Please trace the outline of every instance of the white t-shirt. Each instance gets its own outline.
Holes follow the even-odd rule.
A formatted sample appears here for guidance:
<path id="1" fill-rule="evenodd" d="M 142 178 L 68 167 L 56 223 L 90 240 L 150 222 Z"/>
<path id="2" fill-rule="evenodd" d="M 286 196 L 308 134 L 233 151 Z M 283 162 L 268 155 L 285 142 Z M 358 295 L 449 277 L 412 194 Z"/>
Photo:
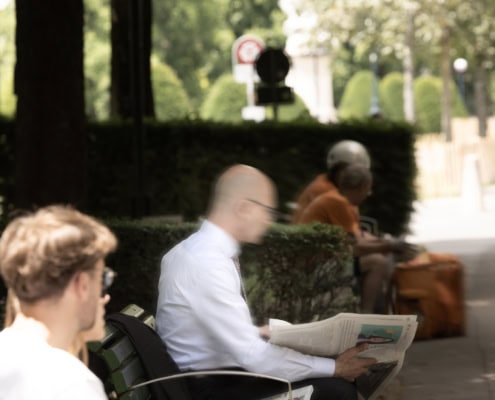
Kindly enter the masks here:
<path id="1" fill-rule="evenodd" d="M 78 359 L 70 353 L 50 346 L 46 341 L 39 323 L 32 320 L 24 320 L 21 325 L 17 324 L 0 332 L 0 400 L 68 400 L 107 400 L 101 381 Z"/>

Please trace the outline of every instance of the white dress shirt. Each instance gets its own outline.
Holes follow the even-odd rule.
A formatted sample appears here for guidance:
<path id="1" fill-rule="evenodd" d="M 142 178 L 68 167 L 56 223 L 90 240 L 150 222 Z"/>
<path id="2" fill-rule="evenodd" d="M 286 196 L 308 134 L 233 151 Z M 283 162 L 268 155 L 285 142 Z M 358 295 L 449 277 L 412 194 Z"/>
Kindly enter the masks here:
<path id="1" fill-rule="evenodd" d="M 162 259 L 157 310 L 157 331 L 166 344 L 171 355 L 181 370 L 195 370 L 231 367 L 239 367 L 252 372 L 267 374 L 294 381 L 312 378 L 333 376 L 335 367 L 335 360 L 305 355 L 290 349 L 270 344 L 261 338 L 257 327 L 253 324 L 248 307 L 241 294 L 241 281 L 233 260 L 239 253 L 239 244 L 229 235 L 217 226 L 208 221 L 204 221 L 200 229 L 168 252 Z"/>

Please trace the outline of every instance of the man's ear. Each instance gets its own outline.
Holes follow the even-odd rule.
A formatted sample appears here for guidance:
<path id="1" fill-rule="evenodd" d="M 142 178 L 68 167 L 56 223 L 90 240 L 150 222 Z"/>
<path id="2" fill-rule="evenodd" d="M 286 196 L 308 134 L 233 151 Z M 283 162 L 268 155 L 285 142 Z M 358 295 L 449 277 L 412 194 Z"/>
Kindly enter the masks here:
<path id="1" fill-rule="evenodd" d="M 244 199 L 238 199 L 240 200 L 236 201 L 235 207 L 235 211 L 238 216 L 244 218 L 249 218 L 252 208 L 252 204 Z"/>
<path id="2" fill-rule="evenodd" d="M 90 288 L 90 282 L 91 278 L 88 272 L 84 271 L 79 271 L 81 272 L 76 273 L 72 281 L 73 288 L 75 293 L 78 298 L 82 300 L 86 300 L 89 294 Z"/>

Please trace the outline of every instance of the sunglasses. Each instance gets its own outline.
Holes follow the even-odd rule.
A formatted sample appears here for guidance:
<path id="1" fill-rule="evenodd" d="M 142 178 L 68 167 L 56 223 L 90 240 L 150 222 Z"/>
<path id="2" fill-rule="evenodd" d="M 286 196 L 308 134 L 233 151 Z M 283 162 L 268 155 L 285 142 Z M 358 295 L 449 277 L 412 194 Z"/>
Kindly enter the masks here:
<path id="1" fill-rule="evenodd" d="M 115 278 L 117 275 L 117 273 L 109 267 L 105 267 L 102 274 L 102 286 L 101 284 L 102 290 L 101 297 L 103 297 L 106 295 L 108 290 L 113 283 Z"/>

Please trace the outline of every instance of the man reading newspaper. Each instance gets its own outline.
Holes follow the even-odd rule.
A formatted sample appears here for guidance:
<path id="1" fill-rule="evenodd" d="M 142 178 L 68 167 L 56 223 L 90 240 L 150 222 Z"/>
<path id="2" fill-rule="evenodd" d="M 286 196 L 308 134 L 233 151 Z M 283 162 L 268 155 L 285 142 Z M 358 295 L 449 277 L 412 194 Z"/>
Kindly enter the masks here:
<path id="1" fill-rule="evenodd" d="M 368 371 L 369 366 L 376 364 L 375 358 L 361 357 L 361 353 L 371 346 L 367 342 L 358 346 L 354 343 L 342 353 L 335 353 L 333 358 L 304 354 L 289 348 L 272 344 L 266 341 L 267 329 L 254 326 L 242 288 L 242 281 L 239 274 L 238 254 L 242 243 L 258 243 L 271 223 L 276 205 L 276 192 L 273 184 L 268 177 L 254 168 L 243 165 L 235 165 L 226 170 L 216 183 L 208 216 L 198 231 L 180 243 L 167 253 L 162 260 L 157 311 L 157 330 L 179 368 L 184 371 L 229 368 L 235 370 L 269 375 L 292 382 L 294 388 L 312 385 L 311 400 L 355 400 L 357 396 L 355 379 Z M 190 379 L 188 385 L 194 399 L 237 400 L 260 399 L 287 391 L 287 385 L 277 382 L 229 376 L 203 376 Z"/>
<path id="2" fill-rule="evenodd" d="M 271 343 L 292 348 L 303 353 L 321 356 L 333 356 L 354 346 L 366 343 L 369 347 L 359 355 L 374 358 L 379 362 L 371 367 L 366 373 L 357 377 L 356 383 L 359 394 L 362 398 L 369 400 L 375 399 L 383 388 L 396 376 L 402 366 L 406 351 L 412 343 L 417 327 L 417 317 L 413 315 L 382 315 L 341 313 L 336 316 L 325 320 L 304 324 L 292 325 L 284 321 L 276 320 L 270 320 L 271 333 L 270 338 Z"/>

